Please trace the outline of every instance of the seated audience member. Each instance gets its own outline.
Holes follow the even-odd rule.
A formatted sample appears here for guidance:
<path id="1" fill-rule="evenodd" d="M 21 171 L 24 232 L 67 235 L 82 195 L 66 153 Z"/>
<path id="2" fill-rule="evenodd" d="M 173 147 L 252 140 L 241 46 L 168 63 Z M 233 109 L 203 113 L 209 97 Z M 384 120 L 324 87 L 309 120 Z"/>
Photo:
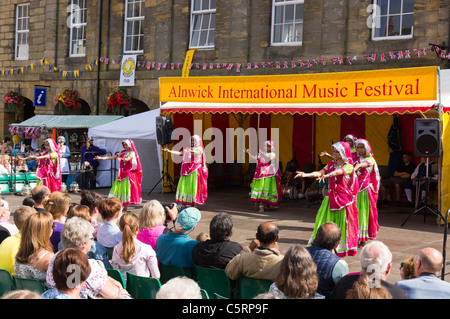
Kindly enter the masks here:
<path id="1" fill-rule="evenodd" d="M 161 286 L 156 295 L 156 299 L 202 299 L 201 290 L 197 282 L 192 279 L 185 277 L 176 277 L 171 279 Z"/>
<path id="2" fill-rule="evenodd" d="M 383 243 L 379 241 L 372 241 L 365 245 L 360 254 L 361 274 L 349 274 L 343 277 L 336 285 L 333 291 L 332 298 L 335 299 L 347 299 L 347 293 L 361 277 L 368 278 L 375 281 L 375 283 L 371 283 L 370 287 L 377 288 L 381 286 L 387 289 L 392 299 L 406 299 L 406 295 L 404 291 L 398 287 L 386 281 L 386 280 L 390 273 L 392 264 L 392 254 L 387 246 Z"/>
<path id="3" fill-rule="evenodd" d="M 17 227 L 19 231 L 18 233 L 5 239 L 0 245 L 0 269 L 4 269 L 10 272 L 11 275 L 14 275 L 14 269 L 15 257 L 19 248 L 20 243 L 21 239 L 21 235 L 20 231 L 26 219 L 31 215 L 36 213 L 36 210 L 34 208 L 27 206 L 21 206 L 15 210 L 13 217 L 14 223 Z"/>
<path id="4" fill-rule="evenodd" d="M 278 228 L 273 222 L 265 222 L 260 224 L 257 230 L 256 237 L 252 242 L 249 247 L 247 247 L 238 255 L 231 260 L 226 266 L 225 271 L 228 276 L 231 280 L 236 280 L 242 276 L 253 278 L 270 280 L 275 281 L 280 270 L 280 266 L 283 256 L 278 248 L 279 232 Z"/>
<path id="5" fill-rule="evenodd" d="M 408 258 L 405 261 L 401 262 L 400 269 L 400 274 L 402 279 L 408 279 L 415 278 L 414 264 L 416 257 L 417 256 L 412 256 Z"/>
<path id="6" fill-rule="evenodd" d="M 387 288 L 381 285 L 376 286 L 376 281 L 370 279 L 368 274 L 364 272 L 359 278 L 353 285 L 353 287 L 347 291 L 346 299 L 392 299 L 392 297 Z"/>
<path id="7" fill-rule="evenodd" d="M 273 294 L 281 299 L 323 299 L 323 296 L 316 293 L 318 286 L 317 267 L 310 254 L 305 248 L 299 245 L 294 245 L 289 248 L 281 262 L 280 267 L 280 271 L 277 276 L 275 282 L 270 286 L 269 293 Z"/>
<path id="8" fill-rule="evenodd" d="M 440 252 L 433 248 L 425 248 L 420 250 L 415 259 L 414 264 L 414 269 L 416 278 L 400 280 L 396 284 L 396 286 L 406 291 L 407 299 L 450 299 L 450 283 L 442 280 L 437 277 L 438 273 L 442 270 L 443 264 L 443 257 Z"/>
<path id="9" fill-rule="evenodd" d="M 103 199 L 99 202 L 98 207 L 99 212 L 104 221 L 103 225 L 100 226 L 97 233 L 97 240 L 106 248 L 111 248 L 118 244 L 118 243 L 122 241 L 122 234 L 117 223 L 120 218 L 122 214 L 122 204 L 119 199 L 114 197 Z"/>
<path id="10" fill-rule="evenodd" d="M 63 226 L 65 222 L 67 213 L 71 204 L 71 198 L 69 194 L 64 192 L 59 191 L 55 191 L 48 196 L 43 202 L 44 209 L 48 212 L 52 214 L 53 218 L 54 225 L 53 232 L 51 236 L 50 240 L 54 249 L 54 253 L 58 251 L 58 245 L 61 239 L 61 233 Z"/>
<path id="11" fill-rule="evenodd" d="M 311 246 L 305 248 L 308 250 L 317 266 L 317 272 L 319 280 L 319 285 L 318 283 L 319 290 L 324 296 L 328 298 L 333 290 L 337 282 L 344 276 L 348 274 L 348 264 L 334 253 L 341 240 L 341 231 L 338 225 L 332 222 L 326 222 L 318 228 L 316 236 Z"/>
<path id="12" fill-rule="evenodd" d="M 25 289 L 22 289 L 18 290 L 13 290 L 9 292 L 4 294 L 0 299 L 44 299 L 41 294 L 37 293 L 37 292 Z"/>
<path id="13" fill-rule="evenodd" d="M 201 214 L 199 210 L 193 207 L 189 207 L 180 212 L 175 222 L 173 232 L 168 232 L 159 236 L 156 242 L 156 252 L 159 262 L 165 265 L 172 265 L 183 268 L 193 268 L 194 264 L 192 258 L 192 252 L 195 246 L 198 242 L 187 235 L 194 229 L 201 217 Z"/>
<path id="14" fill-rule="evenodd" d="M 159 236 L 167 231 L 167 227 L 165 225 L 166 216 L 165 213 L 164 208 L 160 202 L 156 200 L 151 200 L 145 203 L 139 215 L 139 231 L 137 235 L 137 239 L 144 243 L 149 245 L 155 250 L 156 241 Z"/>
<path id="15" fill-rule="evenodd" d="M 193 254 L 193 260 L 195 264 L 201 267 L 208 268 L 225 269 L 228 262 L 241 252 L 243 248 L 238 242 L 229 241 L 232 235 L 233 221 L 232 216 L 226 213 L 220 213 L 212 218 L 209 229 L 210 231 L 210 239 L 203 241 L 198 239 L 199 243 L 194 247 Z"/>
<path id="16" fill-rule="evenodd" d="M 0 155 L 0 174 L 11 174 L 11 168 L 10 157 L 7 155 Z"/>
<path id="17" fill-rule="evenodd" d="M 44 211 L 31 214 L 25 221 L 21 229 L 21 241 L 15 258 L 14 273 L 19 277 L 26 278 L 37 279 L 44 283 L 47 269 L 51 260 L 54 255 L 52 246 L 50 241 L 50 237 L 52 233 L 53 225 L 53 219 L 51 214 Z"/>
<path id="18" fill-rule="evenodd" d="M 10 234 L 9 230 L 4 227 L 0 225 L 0 244 L 7 238 L 11 236 L 11 234 Z"/>
<path id="19" fill-rule="evenodd" d="M 400 204 L 401 189 L 404 188 L 405 192 L 408 202 L 411 206 L 413 201 L 412 192 L 413 186 L 411 178 L 411 174 L 415 171 L 415 166 L 412 160 L 412 154 L 408 151 L 404 151 L 402 157 L 402 161 L 397 166 L 394 172 L 395 196 L 396 196 L 395 200 L 397 204 Z"/>
<path id="20" fill-rule="evenodd" d="M 102 196 L 101 195 L 89 190 L 82 190 L 80 194 L 81 200 L 80 198 L 80 203 L 81 205 L 85 205 L 89 207 L 89 209 L 91 220 L 91 224 L 93 225 L 94 229 L 94 237 L 96 241 L 97 239 L 97 233 L 99 228 L 103 223 L 99 221 L 98 220 L 100 214 L 98 210 L 98 204 L 102 198 Z"/>
<path id="21" fill-rule="evenodd" d="M 412 182 L 413 184 L 413 188 L 416 189 L 420 184 L 420 190 L 421 190 L 420 194 L 422 199 L 423 200 L 427 194 L 427 179 L 426 181 L 427 173 L 427 166 L 425 161 L 419 164 L 411 175 Z M 437 184 L 436 181 L 432 181 L 431 179 L 438 171 L 437 163 L 436 163 L 431 159 L 428 165 L 428 177 L 430 178 L 428 188 L 430 191 L 436 188 Z"/>
<path id="22" fill-rule="evenodd" d="M 105 247 L 94 239 L 91 239 L 91 248 L 86 257 L 98 260 L 103 262 L 105 268 L 109 269 L 113 268 L 109 261 L 107 251 Z M 76 204 L 72 206 L 67 214 L 67 220 L 73 217 L 79 217 L 91 222 L 91 219 L 88 206 Z M 63 249 L 62 241 L 60 241 L 58 247 L 58 251 Z"/>
<path id="23" fill-rule="evenodd" d="M 43 200 L 48 197 L 51 193 L 48 187 L 43 185 L 38 185 L 33 188 L 31 196 L 35 203 L 34 207 L 38 212 L 41 211 L 45 211 L 45 210 L 42 204 Z"/>
<path id="24" fill-rule="evenodd" d="M 10 222 L 10 218 L 11 214 L 8 202 L 4 200 L 0 200 L 1 204 L 0 205 L 0 226 L 2 226 L 8 230 L 10 235 L 11 236 L 12 236 L 16 235 L 19 231 L 16 225 Z"/>
<path id="25" fill-rule="evenodd" d="M 25 197 L 23 201 L 22 200 L 22 205 L 32 207 L 34 208 L 35 204 L 35 202 L 32 197 L 31 195 L 26 197 Z"/>
<path id="26" fill-rule="evenodd" d="M 124 289 L 120 283 L 108 276 L 107 272 L 102 262 L 94 259 L 88 259 L 91 268 L 91 272 L 85 283 L 82 287 L 80 293 L 80 298 L 87 299 L 88 297 L 95 298 L 116 299 L 122 296 L 129 296 L 128 292 Z M 77 217 L 71 217 L 64 225 L 61 236 L 61 240 L 63 245 L 63 250 L 70 248 L 75 248 L 86 254 L 90 251 L 93 231 L 93 226 L 85 219 Z M 50 261 L 46 275 L 46 285 L 52 288 L 56 288 L 53 276 L 53 270 L 54 258 Z"/>
<path id="27" fill-rule="evenodd" d="M 82 287 L 88 278 L 91 272 L 91 268 L 87 256 L 79 250 L 74 248 L 68 248 L 58 253 L 55 258 L 53 264 L 53 277 L 55 284 L 55 288 L 46 291 L 41 295 L 46 299 L 80 299 L 80 292 Z"/>
<path id="28" fill-rule="evenodd" d="M 136 238 L 137 233 L 139 229 L 139 218 L 134 214 L 130 212 L 123 214 L 119 222 L 119 227 L 123 234 L 121 242 L 115 246 L 111 263 L 114 269 L 118 269 L 122 274 L 125 279 L 126 277 L 126 273 L 129 272 L 138 276 L 149 277 L 160 279 L 160 272 L 158 266 L 158 261 L 156 257 L 156 253 L 150 245 L 143 243 Z"/>
<path id="29" fill-rule="evenodd" d="M 18 172 L 26 173 L 28 170 L 28 166 L 26 164 L 25 160 L 21 158 L 17 158 L 16 161 L 15 171 Z"/>

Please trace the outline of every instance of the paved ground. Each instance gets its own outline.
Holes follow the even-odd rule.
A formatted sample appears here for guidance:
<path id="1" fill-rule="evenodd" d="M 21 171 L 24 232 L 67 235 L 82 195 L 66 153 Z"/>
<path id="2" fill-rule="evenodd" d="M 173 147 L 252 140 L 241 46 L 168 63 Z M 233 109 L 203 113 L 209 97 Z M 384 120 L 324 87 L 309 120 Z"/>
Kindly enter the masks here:
<path id="1" fill-rule="evenodd" d="M 267 211 L 261 214 L 249 200 L 247 188 L 218 188 L 209 190 L 207 202 L 201 207 L 202 217 L 197 227 L 191 234 L 192 239 L 200 232 L 209 232 L 209 223 L 213 216 L 219 212 L 226 212 L 232 214 L 234 221 L 234 229 L 232 240 L 248 244 L 254 236 L 258 225 L 264 221 L 274 221 L 280 229 L 280 248 L 286 250 L 293 244 L 306 245 L 314 226 L 315 215 L 319 205 L 313 205 L 307 200 L 284 200 L 279 209 Z M 412 255 L 416 254 L 423 247 L 433 247 L 442 252 L 444 245 L 444 226 L 438 226 L 435 215 L 428 215 L 425 222 L 422 215 L 414 215 L 402 228 L 401 225 L 414 209 L 406 207 L 385 206 L 380 208 L 379 217 L 380 230 L 378 240 L 383 241 L 391 250 L 393 254 L 393 267 L 388 281 L 394 283 L 400 279 L 399 268 L 400 262 Z M 142 194 L 143 202 L 153 199 L 170 203 L 174 201 L 174 193 L 149 193 L 144 191 Z M 20 205 L 24 197 L 16 195 L 6 195 L 2 197 L 9 202 L 12 212 Z M 350 271 L 359 271 L 359 256 L 345 258 L 349 265 Z M 450 282 L 450 264 L 445 269 L 445 280 Z M 78 202 L 80 198 L 79 194 L 70 193 L 73 201 Z M 96 191 L 106 196 L 110 189 L 102 188 Z M 141 206 L 132 207 L 132 212 L 139 213 Z"/>

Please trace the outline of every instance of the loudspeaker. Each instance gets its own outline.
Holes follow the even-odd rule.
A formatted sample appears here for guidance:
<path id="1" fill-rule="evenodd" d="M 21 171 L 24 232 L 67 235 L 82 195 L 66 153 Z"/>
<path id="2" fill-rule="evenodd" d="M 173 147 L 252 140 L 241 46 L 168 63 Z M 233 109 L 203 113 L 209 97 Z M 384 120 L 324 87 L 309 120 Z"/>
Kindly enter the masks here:
<path id="1" fill-rule="evenodd" d="M 172 141 L 171 135 L 174 129 L 174 127 L 170 117 L 167 117 L 159 116 L 157 117 L 156 118 L 156 125 L 157 141 L 159 145 L 166 145 L 171 143 Z"/>
<path id="2" fill-rule="evenodd" d="M 423 119 L 415 119 L 414 126 L 414 139 L 415 143 L 414 145 L 415 157 L 423 157 L 427 158 L 432 157 L 440 157 L 440 123 L 439 119 L 431 118 L 433 119 Z"/>

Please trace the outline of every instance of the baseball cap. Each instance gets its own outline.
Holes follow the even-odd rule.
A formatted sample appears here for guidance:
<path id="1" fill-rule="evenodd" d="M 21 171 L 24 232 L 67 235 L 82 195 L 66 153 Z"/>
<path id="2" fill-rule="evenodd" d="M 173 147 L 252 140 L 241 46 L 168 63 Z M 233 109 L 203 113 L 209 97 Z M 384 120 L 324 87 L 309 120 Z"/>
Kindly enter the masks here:
<path id="1" fill-rule="evenodd" d="M 201 214 L 199 210 L 198 209 L 193 207 L 188 207 L 190 208 L 186 208 L 179 213 L 177 219 L 177 223 L 181 225 L 182 226 L 184 230 L 190 230 L 194 228 L 200 219 L 201 218 Z"/>

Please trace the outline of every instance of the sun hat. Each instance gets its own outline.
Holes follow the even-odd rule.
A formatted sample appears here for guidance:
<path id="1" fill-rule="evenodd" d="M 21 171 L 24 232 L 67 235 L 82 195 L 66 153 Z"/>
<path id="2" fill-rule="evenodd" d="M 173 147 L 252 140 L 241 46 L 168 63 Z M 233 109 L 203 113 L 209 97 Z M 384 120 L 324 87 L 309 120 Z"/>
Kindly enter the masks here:
<path id="1" fill-rule="evenodd" d="M 177 223 L 182 226 L 184 230 L 192 230 L 196 225 L 200 219 L 201 218 L 201 214 L 199 210 L 198 209 L 193 207 L 188 207 L 190 208 L 186 208 L 179 213 L 177 219 Z"/>

